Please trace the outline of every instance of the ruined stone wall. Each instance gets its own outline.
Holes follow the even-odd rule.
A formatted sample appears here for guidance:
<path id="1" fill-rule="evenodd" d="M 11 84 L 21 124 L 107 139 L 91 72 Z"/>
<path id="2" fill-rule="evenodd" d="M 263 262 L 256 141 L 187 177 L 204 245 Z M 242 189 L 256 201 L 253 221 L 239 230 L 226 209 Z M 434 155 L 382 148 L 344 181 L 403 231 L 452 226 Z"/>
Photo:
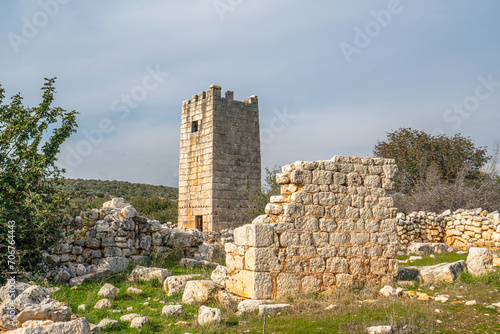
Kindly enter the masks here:
<path id="1" fill-rule="evenodd" d="M 203 234 L 196 230 L 184 231 L 172 229 L 156 220 L 152 220 L 138 215 L 135 209 L 121 198 L 114 198 L 113 200 L 105 203 L 101 209 L 94 209 L 83 212 L 73 220 L 66 221 L 63 233 L 65 237 L 63 241 L 53 246 L 43 254 L 47 265 L 45 277 L 59 283 L 75 282 L 84 280 L 97 270 L 105 261 L 119 265 L 118 271 L 125 269 L 129 263 L 142 263 L 149 262 L 149 256 L 154 255 L 159 257 L 168 255 L 172 249 L 181 249 L 191 257 L 198 249 L 198 245 L 203 243 Z"/>
<path id="2" fill-rule="evenodd" d="M 210 90 L 193 96 L 191 100 L 183 102 L 181 129 L 181 144 L 179 186 L 179 227 L 184 228 L 198 228 L 208 232 L 241 225 L 246 218 L 249 208 L 249 194 L 255 193 L 260 185 L 261 166 L 258 101 L 256 96 L 251 96 L 248 100 L 235 101 L 233 92 L 226 90 L 225 97 L 221 97 L 221 87 L 212 84 Z M 193 131 L 193 122 L 197 122 L 197 131 Z"/>
<path id="3" fill-rule="evenodd" d="M 413 213 L 406 215 L 403 213 L 397 213 L 397 232 L 399 236 L 401 244 L 405 246 L 413 242 L 435 242 L 446 243 L 454 248 L 467 249 L 471 247 L 500 248 L 500 215 L 497 211 L 490 213 L 480 208 L 469 210 L 460 209 L 453 212 L 447 210 L 440 214 L 422 211 Z"/>
<path id="4" fill-rule="evenodd" d="M 397 170 L 393 159 L 379 159 L 337 156 L 329 161 L 296 162 L 282 168 L 282 173 L 277 174 L 276 179 L 281 186 L 281 195 L 272 197 L 266 208 L 266 215 L 257 217 L 254 222 L 235 229 L 234 243 L 226 244 L 226 263 L 229 277 L 226 283 L 228 291 L 249 298 L 281 298 L 287 294 L 300 291 L 309 292 L 327 292 L 362 284 L 388 284 L 397 274 L 398 262 L 395 258 L 399 242 L 396 230 L 396 210 L 393 206 L 392 198 L 385 192 L 393 188 Z"/>

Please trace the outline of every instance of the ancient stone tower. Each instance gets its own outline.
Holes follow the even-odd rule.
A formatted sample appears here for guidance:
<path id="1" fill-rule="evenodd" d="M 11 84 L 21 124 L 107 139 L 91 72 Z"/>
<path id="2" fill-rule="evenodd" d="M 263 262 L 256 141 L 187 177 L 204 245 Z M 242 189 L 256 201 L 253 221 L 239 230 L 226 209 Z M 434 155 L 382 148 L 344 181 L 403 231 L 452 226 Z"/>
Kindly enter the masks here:
<path id="1" fill-rule="evenodd" d="M 196 228 L 206 231 L 213 231 L 245 224 L 249 221 L 246 216 L 249 210 L 249 195 L 255 194 L 261 182 L 261 166 L 258 98 L 254 95 L 243 101 L 234 101 L 232 91 L 225 91 L 225 97 L 221 97 L 221 86 L 211 85 L 210 90 L 201 92 L 184 101 L 182 106 L 180 152 L 178 219 L 180 228 Z"/>

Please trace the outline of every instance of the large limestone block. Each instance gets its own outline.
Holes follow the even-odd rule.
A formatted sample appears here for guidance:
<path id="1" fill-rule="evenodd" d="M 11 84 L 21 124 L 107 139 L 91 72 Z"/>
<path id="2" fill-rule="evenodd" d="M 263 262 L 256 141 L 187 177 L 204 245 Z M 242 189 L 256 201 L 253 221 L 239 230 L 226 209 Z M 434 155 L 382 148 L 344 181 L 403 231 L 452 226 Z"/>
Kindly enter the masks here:
<path id="1" fill-rule="evenodd" d="M 245 269 L 252 271 L 268 271 L 279 270 L 280 268 L 277 255 L 277 248 L 273 247 L 258 248 L 254 247 L 250 247 L 245 253 Z"/>
<path id="2" fill-rule="evenodd" d="M 207 301 L 211 296 L 214 291 L 215 291 L 216 287 L 215 283 L 210 280 L 198 280 L 194 281 L 187 281 L 182 298 L 182 303 L 188 304 L 203 303 Z"/>
<path id="3" fill-rule="evenodd" d="M 466 261 L 468 272 L 474 276 L 478 276 L 483 275 L 489 272 L 493 271 L 493 257 L 491 251 L 485 248 L 471 247 L 468 255 Z"/>
<path id="4" fill-rule="evenodd" d="M 228 277 L 226 281 L 226 290 L 231 293 L 244 297 L 252 299 L 267 299 L 272 297 L 272 280 L 269 272 L 255 272 L 242 270 L 237 273 Z"/>
<path id="5" fill-rule="evenodd" d="M 151 268 L 140 266 L 136 266 L 130 275 L 128 280 L 131 282 L 136 282 L 140 280 L 147 281 L 151 281 L 156 279 L 162 283 L 164 282 L 165 278 L 172 275 L 171 271 L 167 269 L 161 268 Z"/>
<path id="6" fill-rule="evenodd" d="M 234 241 L 236 245 L 243 246 L 262 247 L 266 247 L 272 245 L 274 241 L 274 230 L 272 226 L 268 224 L 249 224 L 236 228 L 234 231 Z"/>
<path id="7" fill-rule="evenodd" d="M 54 300 L 49 301 L 51 302 L 36 305 L 36 304 L 28 306 L 21 311 L 17 316 L 17 321 L 22 324 L 23 323 L 30 320 L 51 320 L 55 322 L 70 321 L 71 319 L 71 308 L 67 304 L 58 302 Z"/>
<path id="8" fill-rule="evenodd" d="M 447 283 L 451 283 L 456 280 L 460 273 L 466 270 L 467 268 L 465 261 L 461 260 L 453 263 L 443 263 L 431 266 L 424 267 L 420 271 L 420 275 L 422 279 L 424 284 L 437 284 L 443 282 Z"/>
<path id="9" fill-rule="evenodd" d="M 58 322 L 53 324 L 49 326 L 45 326 L 25 327 L 14 330 L 7 333 L 12 334 L 74 334 L 91 334 L 90 325 L 85 317 L 81 317 L 83 318 L 78 318 L 71 321 L 63 322 Z"/>

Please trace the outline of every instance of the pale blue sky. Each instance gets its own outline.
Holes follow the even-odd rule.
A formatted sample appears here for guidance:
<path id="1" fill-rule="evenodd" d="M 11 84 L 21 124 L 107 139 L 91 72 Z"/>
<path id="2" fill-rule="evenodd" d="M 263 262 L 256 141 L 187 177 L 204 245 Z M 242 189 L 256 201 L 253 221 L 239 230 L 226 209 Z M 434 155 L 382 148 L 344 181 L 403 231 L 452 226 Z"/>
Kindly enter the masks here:
<path id="1" fill-rule="evenodd" d="M 0 81 L 9 96 L 21 91 L 27 105 L 39 103 L 43 78 L 57 76 L 57 93 L 55 105 L 80 112 L 78 133 L 65 142 L 59 161 L 68 168 L 67 177 L 120 180 L 177 186 L 180 115 L 182 101 L 214 84 L 235 92 L 235 99 L 243 100 L 254 94 L 259 96 L 263 148 L 262 155 L 263 168 L 303 160 L 330 159 L 334 154 L 370 156 L 376 141 L 385 139 L 385 132 L 402 127 L 470 136 L 477 145 L 491 147 L 499 138 L 500 112 L 500 2 L 492 0 L 479 2 L 450 0 L 436 1 L 289 1 L 280 0 L 106 1 L 43 0 L 4 2 L 0 12 Z"/>

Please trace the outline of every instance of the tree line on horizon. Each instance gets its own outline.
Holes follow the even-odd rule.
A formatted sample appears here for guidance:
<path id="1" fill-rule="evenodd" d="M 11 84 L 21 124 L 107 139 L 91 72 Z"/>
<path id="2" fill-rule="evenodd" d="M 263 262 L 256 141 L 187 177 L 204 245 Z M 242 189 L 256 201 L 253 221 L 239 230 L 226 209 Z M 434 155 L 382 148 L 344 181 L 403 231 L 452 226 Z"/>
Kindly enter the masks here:
<path id="1" fill-rule="evenodd" d="M 77 130 L 76 112 L 52 106 L 55 92 L 55 78 L 47 79 L 42 90 L 42 102 L 36 107 L 23 106 L 21 94 L 14 95 L 9 104 L 3 104 L 5 90 L 0 86 L 0 269 L 4 276 L 0 276 L 0 281 L 6 278 L 5 273 L 14 271 L 36 271 L 41 262 L 41 251 L 60 240 L 61 219 L 68 214 L 73 216 L 86 209 L 98 208 L 113 196 L 122 197 L 136 208 L 140 214 L 164 223 L 177 221 L 177 189 L 172 187 L 146 185 L 121 181 L 64 179 L 65 170 L 56 167 L 57 155 L 63 142 Z M 446 209 L 471 208 L 479 207 L 493 211 L 500 207 L 500 181 L 497 168 L 499 145 L 495 145 L 492 155 L 488 155 L 486 147 L 477 147 L 471 139 L 458 134 L 453 136 L 441 135 L 431 135 L 423 131 L 407 128 L 387 131 L 387 138 L 375 144 L 373 153 L 375 157 L 394 158 L 399 168 L 396 190 L 391 194 L 395 199 L 395 206 L 401 211 L 421 210 L 439 212 Z M 276 184 L 275 175 L 281 169 L 277 166 L 266 170 L 265 182 L 256 194 L 250 194 L 254 217 L 262 213 L 271 196 L 280 194 L 280 186 Z"/>

